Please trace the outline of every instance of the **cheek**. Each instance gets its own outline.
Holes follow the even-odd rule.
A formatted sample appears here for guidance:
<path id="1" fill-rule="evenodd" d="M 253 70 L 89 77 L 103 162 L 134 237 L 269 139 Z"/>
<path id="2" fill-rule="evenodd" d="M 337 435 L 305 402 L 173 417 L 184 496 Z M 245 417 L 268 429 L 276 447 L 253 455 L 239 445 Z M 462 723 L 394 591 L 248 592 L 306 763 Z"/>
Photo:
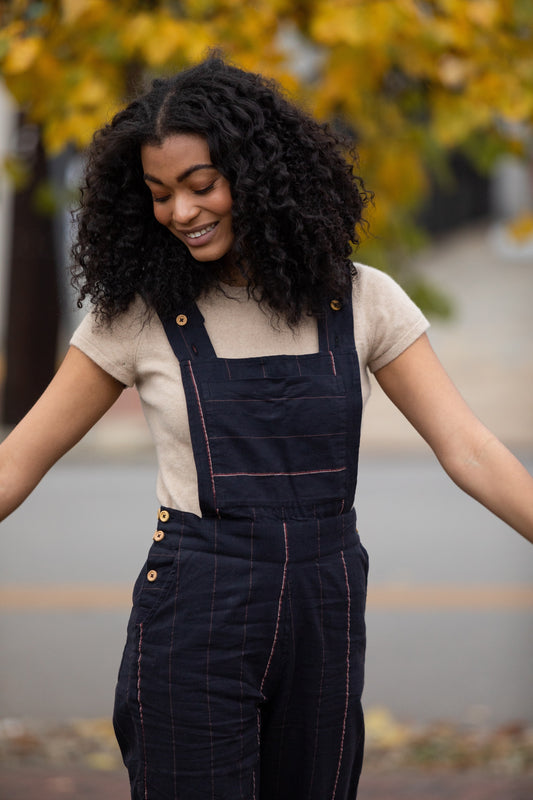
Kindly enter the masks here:
<path id="1" fill-rule="evenodd" d="M 156 220 L 161 224 L 168 227 L 169 221 L 169 213 L 164 207 L 160 205 L 154 204 L 153 207 L 153 213 Z"/>

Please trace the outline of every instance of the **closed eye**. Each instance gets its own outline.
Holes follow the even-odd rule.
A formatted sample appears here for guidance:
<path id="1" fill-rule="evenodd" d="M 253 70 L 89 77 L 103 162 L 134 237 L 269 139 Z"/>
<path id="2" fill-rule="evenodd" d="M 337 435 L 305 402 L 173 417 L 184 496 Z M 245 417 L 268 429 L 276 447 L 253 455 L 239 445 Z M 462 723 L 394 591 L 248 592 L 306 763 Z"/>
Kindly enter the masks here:
<path id="1" fill-rule="evenodd" d="M 216 181 L 213 181 L 213 182 L 206 187 L 205 187 L 201 189 L 194 190 L 194 194 L 200 195 L 204 195 L 210 192 L 215 186 Z"/>
<path id="2" fill-rule="evenodd" d="M 152 197 L 154 203 L 156 203 L 161 204 L 165 202 L 169 199 L 170 195 L 166 195 L 168 196 L 158 197 Z"/>

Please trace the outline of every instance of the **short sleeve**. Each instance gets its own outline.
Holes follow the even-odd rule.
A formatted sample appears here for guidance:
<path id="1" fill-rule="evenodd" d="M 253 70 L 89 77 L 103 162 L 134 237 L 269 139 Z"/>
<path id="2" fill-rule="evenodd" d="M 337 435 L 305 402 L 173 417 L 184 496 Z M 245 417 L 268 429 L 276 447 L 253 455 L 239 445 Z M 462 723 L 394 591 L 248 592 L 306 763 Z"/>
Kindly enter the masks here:
<path id="1" fill-rule="evenodd" d="M 388 364 L 403 352 L 429 328 L 429 322 L 416 305 L 399 285 L 386 273 L 368 266 L 356 264 L 357 275 L 354 284 L 354 326 L 358 353 L 365 367 L 374 372 Z"/>
<path id="2" fill-rule="evenodd" d="M 71 337 L 70 344 L 76 347 L 84 353 L 104 370 L 126 386 L 131 387 L 135 383 L 136 375 L 136 354 L 143 328 L 143 315 L 145 307 L 141 300 L 136 300 L 128 310 L 110 323 L 96 321 L 94 311 L 89 311 Z"/>

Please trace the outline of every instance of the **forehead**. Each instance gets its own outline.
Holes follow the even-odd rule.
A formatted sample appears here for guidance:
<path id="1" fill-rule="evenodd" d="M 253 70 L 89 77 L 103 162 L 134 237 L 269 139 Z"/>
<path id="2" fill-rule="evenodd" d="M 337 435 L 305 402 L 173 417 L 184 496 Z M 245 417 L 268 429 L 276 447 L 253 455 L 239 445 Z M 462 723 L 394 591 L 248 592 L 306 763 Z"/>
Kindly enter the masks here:
<path id="1" fill-rule="evenodd" d="M 154 145 L 148 144 L 143 145 L 141 149 L 141 157 L 144 171 L 155 175 L 155 170 L 180 174 L 194 166 L 202 165 L 207 167 L 211 165 L 211 159 L 207 142 L 204 137 L 196 134 L 173 134 L 163 140 L 161 144 Z"/>

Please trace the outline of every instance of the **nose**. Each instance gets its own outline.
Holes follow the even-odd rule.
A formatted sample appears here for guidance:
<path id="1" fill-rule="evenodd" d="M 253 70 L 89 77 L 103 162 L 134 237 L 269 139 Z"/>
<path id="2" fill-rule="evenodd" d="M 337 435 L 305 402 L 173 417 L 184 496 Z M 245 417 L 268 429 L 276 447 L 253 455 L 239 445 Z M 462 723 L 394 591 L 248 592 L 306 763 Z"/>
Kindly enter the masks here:
<path id="1" fill-rule="evenodd" d="M 195 218 L 199 211 L 196 200 L 193 196 L 184 194 L 177 194 L 174 200 L 172 208 L 172 221 L 178 224 L 183 225 L 189 223 Z"/>

